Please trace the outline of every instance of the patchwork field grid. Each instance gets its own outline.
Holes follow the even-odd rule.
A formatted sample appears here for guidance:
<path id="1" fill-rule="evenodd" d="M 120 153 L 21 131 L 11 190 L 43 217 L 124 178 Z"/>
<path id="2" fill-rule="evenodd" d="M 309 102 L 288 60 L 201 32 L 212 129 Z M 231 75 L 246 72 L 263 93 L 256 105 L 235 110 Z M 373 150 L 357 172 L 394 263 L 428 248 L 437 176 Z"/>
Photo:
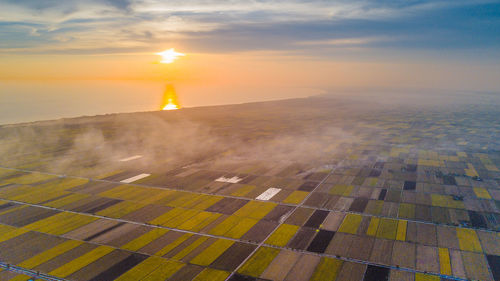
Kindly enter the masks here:
<path id="1" fill-rule="evenodd" d="M 2 135 L 28 130 L 36 132 L 30 140 L 0 137 L 2 143 L 26 142 L 25 149 L 2 152 L 0 166 L 0 280 L 151 280 L 500 280 L 500 137 L 500 124 L 494 119 L 500 111 L 493 105 L 455 107 L 444 110 L 430 108 L 425 111 L 399 108 L 391 110 L 362 110 L 350 103 L 324 98 L 308 98 L 305 110 L 297 100 L 229 106 L 223 111 L 210 109 L 187 109 L 172 113 L 144 113 L 141 118 L 155 118 L 174 123 L 184 118 L 200 124 L 218 137 L 214 142 L 229 139 L 232 144 L 203 155 L 179 154 L 165 155 L 163 151 L 147 152 L 147 145 L 116 151 L 116 155 L 93 153 L 101 143 L 119 139 L 125 125 L 135 122 L 137 114 L 74 119 L 58 122 L 0 127 Z M 84 149 L 75 149 L 76 139 L 90 127 L 105 136 Z M 57 136 L 57 142 L 39 141 L 47 135 Z M 205 139 L 187 140 L 200 146 Z M 306 138 L 294 138 L 298 133 Z"/>

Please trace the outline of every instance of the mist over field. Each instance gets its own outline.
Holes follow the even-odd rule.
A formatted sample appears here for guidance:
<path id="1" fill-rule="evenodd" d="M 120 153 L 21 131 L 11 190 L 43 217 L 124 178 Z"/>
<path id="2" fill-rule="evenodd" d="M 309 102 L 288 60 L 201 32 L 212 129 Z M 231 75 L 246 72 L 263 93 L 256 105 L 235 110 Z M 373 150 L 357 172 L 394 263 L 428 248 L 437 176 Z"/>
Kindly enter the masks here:
<path id="1" fill-rule="evenodd" d="M 432 122 L 432 116 L 451 116 L 466 111 L 490 110 L 500 103 L 497 95 L 493 93 L 475 93 L 475 98 L 466 93 L 453 93 L 446 91 L 431 91 L 424 93 L 413 91 L 402 92 L 388 89 L 384 91 L 354 91 L 334 92 L 312 97 L 278 101 L 184 109 L 174 112 L 148 112 L 129 114 L 118 114 L 1 126 L 0 153 L 6 156 L 3 161 L 5 166 L 18 165 L 30 159 L 47 159 L 42 166 L 45 171 L 55 172 L 68 171 L 76 172 L 84 168 L 104 172 L 118 166 L 140 169 L 144 168 L 156 170 L 207 163 L 224 164 L 237 163 L 238 161 L 319 163 L 328 164 L 332 155 L 342 153 L 345 145 L 359 144 L 369 134 L 374 141 L 380 138 L 384 128 L 370 123 L 370 118 L 379 118 L 404 122 L 423 119 Z M 442 149 L 456 149 L 453 141 L 442 139 L 433 145 Z M 132 155 L 141 155 L 141 159 L 134 161 L 133 166 L 117 161 Z M 358 127 L 357 122 L 364 122 L 366 127 Z M 48 148 L 59 147 L 55 151 Z"/>

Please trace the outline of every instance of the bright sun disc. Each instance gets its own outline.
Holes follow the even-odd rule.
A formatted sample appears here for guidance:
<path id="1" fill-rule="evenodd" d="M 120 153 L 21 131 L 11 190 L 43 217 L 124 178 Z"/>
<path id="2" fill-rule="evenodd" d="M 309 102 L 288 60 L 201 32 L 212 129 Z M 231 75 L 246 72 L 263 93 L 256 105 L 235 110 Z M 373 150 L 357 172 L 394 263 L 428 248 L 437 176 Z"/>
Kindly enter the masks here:
<path id="1" fill-rule="evenodd" d="M 181 56 L 185 56 L 185 54 L 181 53 L 175 51 L 174 48 L 172 48 L 155 54 L 162 56 L 162 61 L 161 59 L 160 63 L 164 63 L 168 64 L 171 63 L 179 57 Z"/>

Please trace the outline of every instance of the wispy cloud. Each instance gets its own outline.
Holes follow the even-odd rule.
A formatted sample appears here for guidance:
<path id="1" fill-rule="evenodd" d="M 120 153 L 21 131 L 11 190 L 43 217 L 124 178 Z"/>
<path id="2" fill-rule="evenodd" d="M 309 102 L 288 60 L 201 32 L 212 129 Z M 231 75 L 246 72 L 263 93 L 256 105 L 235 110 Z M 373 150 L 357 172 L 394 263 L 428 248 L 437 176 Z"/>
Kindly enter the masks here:
<path id="1" fill-rule="evenodd" d="M 302 41 L 295 43 L 300 46 L 336 46 L 340 47 L 359 46 L 365 45 L 373 42 L 385 40 L 389 40 L 388 38 L 372 37 L 360 37 L 356 38 L 350 38 L 330 39 L 322 40 Z"/>
<path id="2" fill-rule="evenodd" d="M 252 50 L 283 51 L 300 51 L 304 48 L 318 48 L 324 50 L 341 47 L 412 49 L 430 50 L 472 48 L 498 48 L 500 44 L 500 4 L 496 1 L 466 1 L 462 0 L 424 1 L 409 0 L 403 1 L 349 1 L 345 0 L 331 1 L 312 0 L 308 1 L 295 1 L 233 0 L 229 1 L 173 0 L 168 1 L 146 0 L 64 1 L 50 0 L 0 0 L 0 39 L 0 53 L 22 52 L 53 53 L 67 52 L 83 54 L 134 50 L 140 52 L 160 49 L 167 44 L 175 43 L 180 44 L 190 51 L 203 52 L 234 52 Z"/>

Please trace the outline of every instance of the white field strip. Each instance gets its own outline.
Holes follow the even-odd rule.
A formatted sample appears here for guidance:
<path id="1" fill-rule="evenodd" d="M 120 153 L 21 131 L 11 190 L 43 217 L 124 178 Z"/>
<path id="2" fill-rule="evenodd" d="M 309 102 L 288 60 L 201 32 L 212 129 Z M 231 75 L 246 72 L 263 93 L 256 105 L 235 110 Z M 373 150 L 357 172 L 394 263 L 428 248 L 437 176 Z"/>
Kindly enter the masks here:
<path id="1" fill-rule="evenodd" d="M 271 199 L 274 196 L 282 190 L 278 188 L 270 188 L 268 189 L 257 197 L 255 198 L 258 200 L 262 200 L 266 201 Z"/>
<path id="2" fill-rule="evenodd" d="M 150 174 L 143 173 L 133 177 L 120 181 L 120 182 L 125 183 L 131 183 L 133 182 L 144 178 L 150 176 Z"/>
<path id="3" fill-rule="evenodd" d="M 141 155 L 136 155 L 126 158 L 118 160 L 121 162 L 125 162 L 141 158 L 144 156 Z"/>
<path id="4" fill-rule="evenodd" d="M 235 176 L 231 178 L 227 178 L 223 176 L 219 178 L 214 181 L 220 182 L 237 183 L 243 179 L 241 178 L 240 178 L 236 176 Z"/>

